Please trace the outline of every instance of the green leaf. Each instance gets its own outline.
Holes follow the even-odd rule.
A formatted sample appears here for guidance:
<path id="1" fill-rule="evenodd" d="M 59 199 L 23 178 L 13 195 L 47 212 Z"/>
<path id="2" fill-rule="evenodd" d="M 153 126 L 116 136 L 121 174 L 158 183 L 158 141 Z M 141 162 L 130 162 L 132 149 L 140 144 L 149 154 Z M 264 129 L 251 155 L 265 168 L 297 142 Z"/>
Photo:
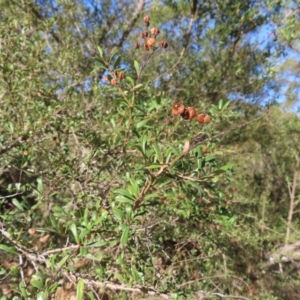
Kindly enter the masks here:
<path id="1" fill-rule="evenodd" d="M 118 56 L 117 57 L 115 60 L 113 64 L 113 67 L 115 70 L 118 66 L 121 60 L 121 56 L 120 55 Z"/>
<path id="2" fill-rule="evenodd" d="M 120 222 L 121 222 L 124 216 L 122 211 L 121 210 L 117 208 L 114 208 L 112 209 L 115 216 L 118 220 Z"/>
<path id="3" fill-rule="evenodd" d="M 143 84 L 138 84 L 131 89 L 134 90 L 135 90 L 143 86 Z"/>
<path id="4" fill-rule="evenodd" d="M 205 157 L 205 162 L 209 162 L 215 160 L 216 158 L 214 156 L 208 155 Z"/>
<path id="5" fill-rule="evenodd" d="M 82 241 L 83 240 L 85 239 L 83 238 L 89 234 L 91 230 L 86 228 L 87 229 L 84 229 L 80 232 L 79 239 L 80 240 Z M 89 223 L 88 225 L 92 225 L 90 226 L 88 227 L 93 227 L 91 226 L 93 225 Z"/>
<path id="6" fill-rule="evenodd" d="M 195 188 L 199 189 L 200 186 L 199 183 L 189 180 L 186 180 L 185 182 Z"/>
<path id="7" fill-rule="evenodd" d="M 136 128 L 139 128 L 137 129 L 144 127 L 145 127 L 149 128 L 150 126 L 146 124 L 151 120 L 149 119 L 145 119 L 141 121 L 136 124 Z"/>
<path id="8" fill-rule="evenodd" d="M 127 243 L 129 235 L 129 228 L 127 225 L 123 230 L 123 231 L 120 242 L 121 242 L 121 245 L 125 245 Z"/>
<path id="9" fill-rule="evenodd" d="M 85 286 L 83 279 L 79 279 L 77 285 L 76 300 L 83 300 L 84 296 L 84 284 Z"/>
<path id="10" fill-rule="evenodd" d="M 2 244 L 0 244 L 0 250 L 2 250 L 12 254 L 18 254 L 18 252 L 12 247 L 7 246 Z"/>
<path id="11" fill-rule="evenodd" d="M 135 83 L 133 78 L 129 76 L 126 76 L 126 81 L 130 81 L 128 82 L 132 85 L 130 86 L 134 86 Z"/>
<path id="12" fill-rule="evenodd" d="M 32 280 L 31 283 L 33 286 L 39 289 L 42 289 L 43 287 L 43 282 L 40 280 Z"/>
<path id="13" fill-rule="evenodd" d="M 136 268 L 134 267 L 132 267 L 131 270 L 131 272 L 133 276 L 135 282 L 139 283 L 140 281 L 141 276 L 140 275 Z"/>
<path id="14" fill-rule="evenodd" d="M 57 222 L 54 216 L 52 215 L 49 216 L 49 217 L 51 224 L 54 230 L 56 228 L 57 224 Z"/>
<path id="15" fill-rule="evenodd" d="M 80 247 L 80 255 L 84 257 L 88 254 L 88 249 L 85 247 Z"/>
<path id="16" fill-rule="evenodd" d="M 145 196 L 145 200 L 154 199 L 159 197 L 158 193 L 152 193 L 150 194 L 146 194 Z"/>
<path id="17" fill-rule="evenodd" d="M 23 299 L 27 299 L 28 296 L 27 293 L 26 287 L 24 282 L 22 280 L 19 285 L 19 289 L 21 294 L 23 297 Z"/>
<path id="18" fill-rule="evenodd" d="M 100 241 L 96 242 L 86 245 L 86 247 L 98 247 L 105 246 L 107 243 L 104 241 Z"/>
<path id="19" fill-rule="evenodd" d="M 140 66 L 138 61 L 134 60 L 134 65 L 136 72 L 137 75 L 139 75 L 140 71 Z"/>
<path id="20" fill-rule="evenodd" d="M 98 257 L 96 257 L 93 255 L 89 253 L 85 255 L 85 258 L 88 259 L 96 261 L 102 261 L 103 257 L 103 254 L 98 252 L 97 255 L 98 253 Z"/>
<path id="21" fill-rule="evenodd" d="M 197 168 L 198 170 L 202 170 L 203 166 L 203 162 L 202 158 L 198 158 L 197 161 Z"/>
<path id="22" fill-rule="evenodd" d="M 218 106 L 219 110 L 222 110 L 223 106 L 223 99 L 220 99 L 218 103 Z"/>
<path id="23" fill-rule="evenodd" d="M 115 273 L 114 276 L 121 282 L 125 282 L 125 281 L 124 277 L 120 274 L 119 273 Z"/>
<path id="24" fill-rule="evenodd" d="M 42 195 L 44 191 L 43 181 L 42 178 L 38 178 L 37 180 L 38 186 L 37 184 L 37 189 L 40 196 L 42 196 Z"/>
<path id="25" fill-rule="evenodd" d="M 123 196 L 131 200 L 134 200 L 134 198 L 127 190 L 120 188 L 122 189 L 117 189 L 116 188 L 115 193 L 119 193 L 118 194 Z"/>
<path id="26" fill-rule="evenodd" d="M 160 168 L 163 166 L 160 164 L 152 164 L 154 165 L 147 166 L 146 169 L 155 169 Z"/>
<path id="27" fill-rule="evenodd" d="M 39 271 L 37 272 L 36 272 L 34 276 L 43 280 L 49 278 L 48 275 L 45 274 Z"/>
<path id="28" fill-rule="evenodd" d="M 69 258 L 69 255 L 65 255 L 61 260 L 61 261 L 57 263 L 57 267 L 58 269 L 62 268 L 62 267 L 66 262 Z"/>
<path id="29" fill-rule="evenodd" d="M 215 171 L 210 175 L 217 175 L 222 174 L 226 172 L 226 170 L 219 169 Z"/>
<path id="30" fill-rule="evenodd" d="M 23 211 L 24 209 L 22 204 L 15 198 L 14 199 L 13 197 L 12 202 L 19 210 Z"/>
<path id="31" fill-rule="evenodd" d="M 103 51 L 101 47 L 99 46 L 97 46 L 98 51 L 101 58 L 103 57 Z"/>
<path id="32" fill-rule="evenodd" d="M 140 191 L 139 190 L 139 186 L 137 180 L 133 179 L 135 178 L 129 177 L 129 180 L 131 184 L 132 185 L 128 187 L 129 190 L 132 196 L 133 195 L 135 197 L 137 197 L 138 196 Z"/>
<path id="33" fill-rule="evenodd" d="M 105 69 L 105 70 L 107 69 L 106 64 L 106 63 L 102 57 L 95 57 L 95 61 L 99 63 L 100 63 L 100 65 L 96 64 L 95 68 L 92 72 L 91 74 L 94 74 L 99 73 L 97 72 L 101 69 Z"/>
<path id="34" fill-rule="evenodd" d="M 74 236 L 76 242 L 79 243 L 79 239 L 76 225 L 73 223 L 72 223 L 70 227 L 70 229 Z"/>
<path id="35" fill-rule="evenodd" d="M 156 156 L 159 162 L 162 163 L 163 161 L 163 159 L 161 151 L 157 143 L 156 142 L 153 146 Z"/>
<path id="36" fill-rule="evenodd" d="M 116 201 L 117 201 L 121 203 L 133 203 L 134 201 L 134 199 L 130 199 L 121 195 L 117 195 L 119 196 L 116 196 Z"/>
<path id="37" fill-rule="evenodd" d="M 220 168 L 222 170 L 226 171 L 233 168 L 234 164 L 233 163 L 229 163 L 225 165 Z"/>
<path id="38" fill-rule="evenodd" d="M 116 48 L 114 48 L 111 55 L 110 60 L 109 64 L 110 62 L 111 64 L 111 62 L 116 54 L 117 54 L 119 50 Z"/>
<path id="39" fill-rule="evenodd" d="M 40 300 L 47 300 L 48 296 L 47 298 L 47 293 L 43 291 L 41 291 L 37 294 L 37 298 L 35 299 Z"/>

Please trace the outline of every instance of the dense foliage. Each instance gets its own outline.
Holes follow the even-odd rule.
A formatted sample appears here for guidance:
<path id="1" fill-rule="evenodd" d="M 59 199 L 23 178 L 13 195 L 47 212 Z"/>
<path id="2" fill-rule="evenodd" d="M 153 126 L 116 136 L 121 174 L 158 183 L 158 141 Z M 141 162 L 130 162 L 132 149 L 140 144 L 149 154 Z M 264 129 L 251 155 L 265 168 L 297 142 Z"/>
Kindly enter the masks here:
<path id="1" fill-rule="evenodd" d="M 0 139 L 0 275 L 1 299 L 134 299 L 214 299 L 235 297 L 239 299 L 299 299 L 298 243 L 300 230 L 298 203 L 300 157 L 298 148 L 299 116 L 279 105 L 276 95 L 282 88 L 285 55 L 297 50 L 299 7 L 276 0 L 263 3 L 254 0 L 222 1 L 75 1 L 32 0 L 12 1 L 0 0 L 2 26 L 0 30 L 0 108 L 1 116 Z M 294 77 L 288 77 L 286 108 L 296 103 L 293 86 L 299 86 Z M 289 58 L 290 65 L 297 67 L 297 60 Z"/>

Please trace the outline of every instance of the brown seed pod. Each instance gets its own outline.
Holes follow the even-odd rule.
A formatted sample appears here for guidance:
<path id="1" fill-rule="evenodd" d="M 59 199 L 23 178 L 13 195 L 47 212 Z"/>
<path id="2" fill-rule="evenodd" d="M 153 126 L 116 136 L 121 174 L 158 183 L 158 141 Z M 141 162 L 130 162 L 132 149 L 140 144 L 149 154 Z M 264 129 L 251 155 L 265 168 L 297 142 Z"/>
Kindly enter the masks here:
<path id="1" fill-rule="evenodd" d="M 210 123 L 211 119 L 212 118 L 208 115 L 205 115 L 204 120 L 204 124 L 206 124 Z"/>
<path id="2" fill-rule="evenodd" d="M 154 27 L 150 29 L 150 33 L 155 36 L 157 36 L 160 32 L 160 30 L 158 28 Z"/>
<path id="3" fill-rule="evenodd" d="M 189 113 L 189 118 L 190 120 L 194 118 L 196 115 L 196 111 L 194 107 L 188 107 L 187 109 Z"/>
<path id="4" fill-rule="evenodd" d="M 116 78 L 112 78 L 110 82 L 112 86 L 113 85 L 117 85 L 117 79 Z"/>
<path id="5" fill-rule="evenodd" d="M 29 227 L 28 232 L 30 235 L 34 235 L 36 233 L 36 229 L 34 228 L 30 228 Z"/>
<path id="6" fill-rule="evenodd" d="M 135 48 L 138 49 L 140 48 L 140 43 L 138 42 L 135 43 Z"/>
<path id="7" fill-rule="evenodd" d="M 126 77 L 125 73 L 121 72 L 118 72 L 118 75 L 117 75 L 120 80 L 124 79 Z"/>
<path id="8" fill-rule="evenodd" d="M 206 146 L 205 145 L 202 149 L 202 153 L 204 154 L 208 152 L 208 147 Z"/>
<path id="9" fill-rule="evenodd" d="M 149 26 L 150 22 L 150 18 L 147 14 L 146 16 L 144 16 L 143 20 L 146 25 Z"/>
<path id="10" fill-rule="evenodd" d="M 184 119 L 189 120 L 193 119 L 196 115 L 196 111 L 194 107 L 187 107 L 181 115 Z"/>
<path id="11" fill-rule="evenodd" d="M 174 104 L 172 108 L 172 114 L 175 116 L 181 115 L 184 112 L 185 108 L 183 104 L 179 103 L 175 104 Z"/>
<path id="12" fill-rule="evenodd" d="M 155 38 L 152 37 L 148 39 L 146 43 L 148 46 L 148 47 L 152 47 L 155 43 L 156 42 Z"/>
<path id="13" fill-rule="evenodd" d="M 29 154 L 29 153 L 26 149 L 23 153 L 24 156 L 28 156 Z"/>
<path id="14" fill-rule="evenodd" d="M 200 123 L 206 124 L 210 123 L 211 119 L 211 117 L 209 115 L 205 114 L 199 114 L 197 118 L 197 121 Z"/>
<path id="15" fill-rule="evenodd" d="M 197 121 L 200 123 L 204 123 L 204 120 L 205 114 L 199 114 L 197 117 Z"/>
<path id="16" fill-rule="evenodd" d="M 149 34 L 147 33 L 149 32 L 142 32 L 140 35 L 140 37 L 144 39 L 147 38 Z"/>
<path id="17" fill-rule="evenodd" d="M 181 114 L 182 118 L 188 120 L 189 118 L 189 113 L 187 109 L 185 108 L 183 113 Z"/>
<path id="18" fill-rule="evenodd" d="M 144 46 L 144 50 L 149 51 L 150 48 L 145 42 Z"/>
<path id="19" fill-rule="evenodd" d="M 160 43 L 160 47 L 163 48 L 167 48 L 168 47 L 168 43 L 164 41 L 161 41 Z"/>

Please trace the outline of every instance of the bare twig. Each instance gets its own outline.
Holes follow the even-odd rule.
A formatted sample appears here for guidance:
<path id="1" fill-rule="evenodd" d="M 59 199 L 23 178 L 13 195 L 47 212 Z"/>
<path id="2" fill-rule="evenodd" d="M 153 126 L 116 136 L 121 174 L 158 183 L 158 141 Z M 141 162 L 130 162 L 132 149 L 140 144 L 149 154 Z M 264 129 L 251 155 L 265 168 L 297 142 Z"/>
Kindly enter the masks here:
<path id="1" fill-rule="evenodd" d="M 293 177 L 293 181 L 291 187 L 288 183 L 288 188 L 290 200 L 290 204 L 287 221 L 286 236 L 285 241 L 285 243 L 287 246 L 290 236 L 291 229 L 293 216 L 295 208 L 297 204 L 296 200 L 295 202 L 296 194 L 296 189 L 298 185 L 297 180 L 298 182 L 298 175 L 300 164 L 300 159 L 299 155 L 296 155 L 295 160 L 296 158 L 296 165 L 294 171 Z"/>
<path id="2" fill-rule="evenodd" d="M 121 284 L 116 284 L 108 281 L 102 282 L 86 278 L 84 277 L 89 277 L 89 275 L 82 274 L 78 274 L 80 275 L 76 278 L 76 280 L 80 279 L 83 280 L 86 285 L 92 286 L 95 288 L 107 288 L 114 291 L 123 291 L 135 293 L 142 293 L 150 295 L 154 295 L 160 298 L 161 299 L 171 299 L 171 296 L 159 292 L 155 289 L 153 287 L 149 287 L 137 285 L 135 286 L 129 287 L 125 285 Z M 66 273 L 62 274 L 68 278 L 70 278 L 70 274 Z M 74 283 L 75 283 L 73 279 L 72 281 Z"/>
<path id="3" fill-rule="evenodd" d="M 121 47 L 124 42 L 128 36 L 135 24 L 139 17 L 141 13 L 144 8 L 145 4 L 145 0 L 139 0 L 138 3 L 137 7 L 135 12 L 126 29 L 124 30 L 120 39 L 116 46 L 117 48 Z"/>
<path id="4" fill-rule="evenodd" d="M 16 196 L 24 194 L 22 193 L 24 192 L 20 192 L 18 193 L 17 193 L 5 196 L 0 196 L 0 199 L 3 199 L 12 198 Z"/>
<path id="5" fill-rule="evenodd" d="M 0 232 L 6 240 L 8 240 L 15 248 L 18 252 L 26 257 L 29 261 L 44 265 L 45 263 L 47 267 L 47 262 L 46 257 L 48 257 L 53 254 L 69 250 L 76 250 L 81 246 L 79 245 L 73 245 L 68 247 L 60 248 L 49 250 L 40 254 L 36 253 L 20 244 L 20 243 L 14 240 L 10 235 L 4 228 L 2 224 L 0 224 L 2 228 L 0 228 Z M 34 265 L 34 266 L 36 270 L 36 266 Z"/>
<path id="6" fill-rule="evenodd" d="M 281 24 L 285 23 L 286 20 L 290 17 L 296 14 L 300 9 L 299 7 L 297 7 L 289 11 L 283 19 L 282 18 Z"/>

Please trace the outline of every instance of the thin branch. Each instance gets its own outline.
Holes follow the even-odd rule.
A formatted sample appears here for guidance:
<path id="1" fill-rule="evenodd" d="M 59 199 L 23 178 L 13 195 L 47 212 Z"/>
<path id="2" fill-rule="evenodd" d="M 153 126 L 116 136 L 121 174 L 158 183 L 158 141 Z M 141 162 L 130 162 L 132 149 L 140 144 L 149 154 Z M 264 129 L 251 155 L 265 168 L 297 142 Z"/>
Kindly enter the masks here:
<path id="1" fill-rule="evenodd" d="M 70 246 L 61 248 L 57 248 L 55 249 L 49 250 L 39 255 L 42 256 L 46 257 L 51 255 L 57 253 L 70 250 L 76 250 L 80 248 L 80 245 L 74 245 Z"/>
<path id="2" fill-rule="evenodd" d="M 4 230 L 3 224 L 1 224 L 2 228 L 0 228 L 0 233 L 12 244 L 13 244 L 17 251 L 26 257 L 29 261 L 33 261 L 38 263 L 40 264 L 44 264 L 46 263 L 45 258 L 39 255 L 23 246 L 19 243 L 15 241 L 5 229 Z"/>
<path id="3" fill-rule="evenodd" d="M 296 165 L 294 170 L 292 186 L 291 187 L 288 185 L 289 194 L 290 198 L 290 204 L 287 221 L 286 236 L 285 240 L 285 244 L 287 245 L 289 240 L 291 231 L 293 215 L 294 215 L 294 211 L 296 206 L 296 200 L 295 202 L 296 196 L 296 189 L 298 185 L 297 183 L 298 179 L 298 175 L 300 164 L 300 158 L 297 154 L 295 158 L 296 160 Z"/>
<path id="4" fill-rule="evenodd" d="M 145 0 L 140 0 L 139 2 L 136 10 L 126 29 L 124 30 L 120 39 L 116 46 L 117 48 L 121 47 L 124 42 L 132 30 L 141 13 L 144 8 L 145 4 Z"/>
<path id="5" fill-rule="evenodd" d="M 34 262 L 41 264 L 45 264 L 47 265 L 46 257 L 47 257 L 53 254 L 69 250 L 76 250 L 81 246 L 79 245 L 73 245 L 68 247 L 60 248 L 49 250 L 40 254 L 36 253 L 29 249 L 25 247 L 13 239 L 8 232 L 4 229 L 3 224 L 1 224 L 2 228 L 0 228 L 0 233 L 15 247 L 17 251 L 26 257 L 29 261 Z"/>
<path id="6" fill-rule="evenodd" d="M 0 196 L 0 199 L 3 199 L 12 198 L 16 196 L 21 195 L 24 193 L 22 192 L 18 193 L 17 193 L 6 196 Z"/>
<path id="7" fill-rule="evenodd" d="M 297 13 L 300 9 L 298 6 L 297 8 L 293 9 L 286 14 L 286 15 L 281 22 L 282 25 L 289 17 L 290 17 Z"/>
<path id="8" fill-rule="evenodd" d="M 182 61 L 189 45 L 189 43 L 191 36 L 193 26 L 196 19 L 196 14 L 194 14 L 190 20 L 190 21 L 187 32 L 185 35 L 185 40 L 179 57 L 177 62 L 171 68 L 154 79 L 153 81 L 157 81 L 158 79 L 162 77 L 166 74 L 170 73 L 170 77 L 172 77 L 174 74 L 178 66 Z"/>

